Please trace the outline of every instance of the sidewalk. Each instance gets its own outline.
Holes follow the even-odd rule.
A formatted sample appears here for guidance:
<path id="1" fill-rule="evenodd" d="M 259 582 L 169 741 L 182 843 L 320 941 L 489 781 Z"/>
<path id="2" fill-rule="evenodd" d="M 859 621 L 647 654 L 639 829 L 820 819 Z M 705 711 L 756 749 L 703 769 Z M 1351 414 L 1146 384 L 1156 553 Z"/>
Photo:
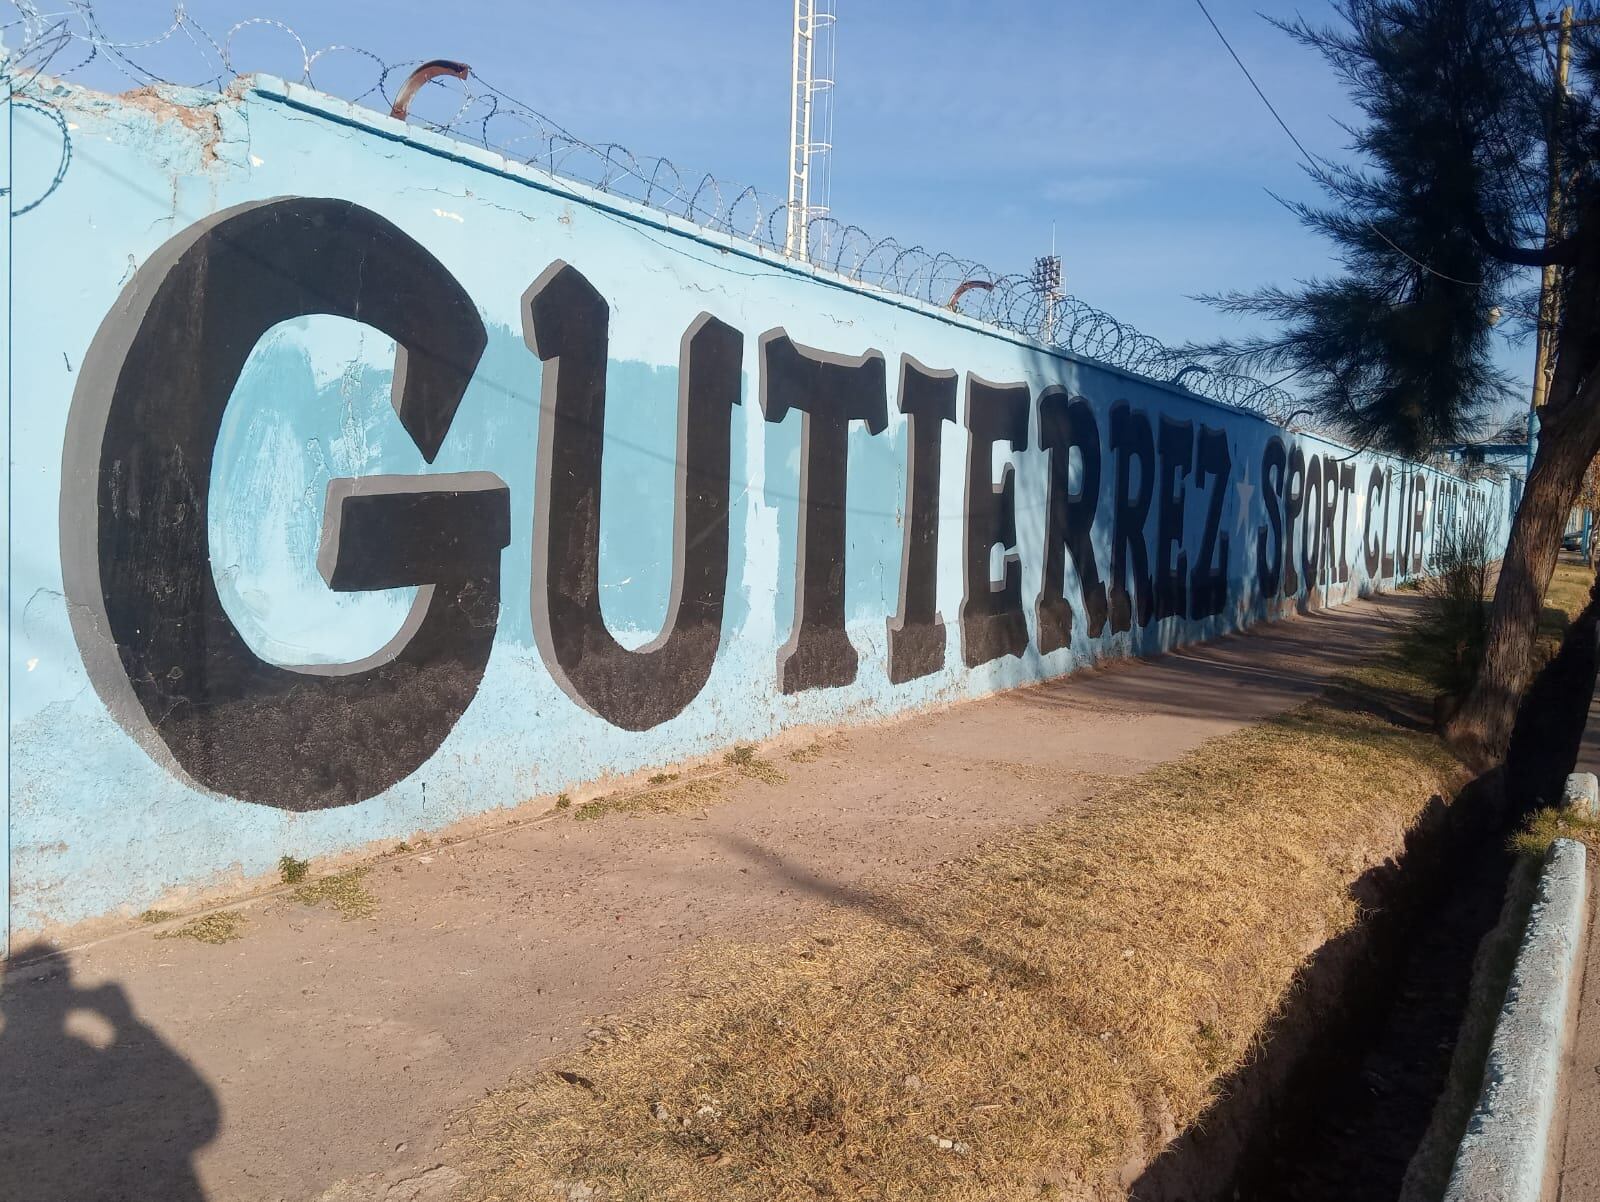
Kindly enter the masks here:
<path id="1" fill-rule="evenodd" d="M 1567 1117 L 1557 1202 L 1600 1202 L 1600 939 L 1595 933 L 1597 914 L 1594 904 L 1594 868 L 1591 864 L 1591 910 L 1588 946 L 1577 1029 L 1567 1070 Z M 1581 770 L 1595 771 L 1592 765 Z"/>
<path id="2" fill-rule="evenodd" d="M 1600 866 L 1590 860 L 1590 921 L 1584 980 L 1571 1056 L 1565 1066 L 1566 1092 L 1566 1121 L 1557 1202 L 1600 1202 L 1600 935 L 1596 931 L 1600 908 L 1597 904 L 1596 869 Z M 1600 773 L 1600 692 L 1591 706 L 1576 770 Z"/>
<path id="3" fill-rule="evenodd" d="M 218 946 L 155 938 L 142 929 L 9 972 L 0 1001 L 0 1196 L 22 1200 L 103 1197 L 221 1200 L 427 1198 L 449 1183 L 448 1170 L 429 1176 L 449 1117 L 545 1056 L 581 1045 L 591 1017 L 620 1009 L 660 976 L 678 949 L 707 936 L 773 937 L 827 905 L 911 880 L 992 835 L 1091 796 L 1105 779 L 1131 776 L 1220 734 L 1301 703 L 1337 671 L 1369 657 L 1417 600 L 1401 595 L 1324 611 L 1251 634 L 823 740 L 813 756 L 762 751 L 788 778 L 776 784 L 745 776 L 700 815 L 612 815 L 576 822 L 572 810 L 535 824 L 375 865 L 367 881 L 378 898 L 376 915 L 351 922 L 282 897 L 249 906 L 243 940 Z"/>

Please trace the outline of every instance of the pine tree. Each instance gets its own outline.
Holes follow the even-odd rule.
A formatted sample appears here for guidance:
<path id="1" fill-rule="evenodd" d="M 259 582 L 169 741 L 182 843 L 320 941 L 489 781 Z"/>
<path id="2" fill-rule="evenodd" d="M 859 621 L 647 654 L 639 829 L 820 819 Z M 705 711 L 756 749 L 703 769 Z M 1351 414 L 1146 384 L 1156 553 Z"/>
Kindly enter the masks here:
<path id="1" fill-rule="evenodd" d="M 1569 87 L 1558 93 L 1556 34 L 1538 31 L 1543 19 L 1529 0 L 1337 0 L 1335 24 L 1280 23 L 1287 35 L 1320 52 L 1344 81 L 1363 120 L 1350 127 L 1353 164 L 1310 166 L 1326 202 L 1288 205 L 1302 222 L 1333 242 L 1342 270 L 1336 277 L 1213 299 L 1226 310 L 1270 318 L 1274 333 L 1205 348 L 1231 367 L 1292 375 L 1308 405 L 1358 443 L 1416 456 L 1441 443 L 1464 442 L 1513 392 L 1493 363 L 1494 339 L 1506 331 L 1526 336 L 1543 323 L 1555 347 L 1536 455 L 1503 558 L 1481 666 L 1447 733 L 1458 748 L 1485 765 L 1504 752 L 1527 679 L 1541 602 L 1557 560 L 1563 526 L 1600 446 L 1600 117 L 1596 106 L 1600 56 L 1593 2 L 1577 5 Z M 1539 269 L 1558 267 L 1554 304 L 1538 309 Z M 1556 229 L 1547 227 L 1547 203 L 1553 173 L 1563 196 Z"/>

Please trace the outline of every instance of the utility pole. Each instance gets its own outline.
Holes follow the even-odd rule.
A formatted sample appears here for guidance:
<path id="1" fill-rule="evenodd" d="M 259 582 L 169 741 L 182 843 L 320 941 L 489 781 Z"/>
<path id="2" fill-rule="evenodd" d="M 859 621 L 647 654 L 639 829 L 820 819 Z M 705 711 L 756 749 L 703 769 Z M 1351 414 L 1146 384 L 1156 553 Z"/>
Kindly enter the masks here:
<path id="1" fill-rule="evenodd" d="M 1573 7 L 1569 4 L 1562 9 L 1558 18 L 1513 30 L 1514 35 L 1542 36 L 1553 31 L 1558 34 L 1556 57 L 1556 88 L 1552 103 L 1547 144 L 1548 187 L 1546 246 L 1561 238 L 1563 195 L 1562 170 L 1560 154 L 1560 128 L 1569 79 L 1572 33 L 1575 28 L 1600 23 L 1600 19 L 1575 20 Z M 1542 268 L 1532 400 L 1535 421 L 1545 402 L 1554 368 L 1554 337 L 1560 310 L 1559 267 L 1547 265 Z"/>
<path id="2" fill-rule="evenodd" d="M 1574 9 L 1569 5 L 1562 9 L 1558 25 L 1556 91 L 1553 99 L 1547 148 L 1548 180 L 1546 245 L 1556 242 L 1560 236 L 1562 189 L 1559 135 L 1569 73 L 1571 36 L 1574 20 Z M 1553 338 L 1559 314 L 1558 267 L 1548 264 L 1542 268 L 1532 402 L 1534 410 L 1541 409 L 1545 402 L 1553 369 Z M 1550 29 L 1547 23 L 1532 28 L 1541 35 Z"/>

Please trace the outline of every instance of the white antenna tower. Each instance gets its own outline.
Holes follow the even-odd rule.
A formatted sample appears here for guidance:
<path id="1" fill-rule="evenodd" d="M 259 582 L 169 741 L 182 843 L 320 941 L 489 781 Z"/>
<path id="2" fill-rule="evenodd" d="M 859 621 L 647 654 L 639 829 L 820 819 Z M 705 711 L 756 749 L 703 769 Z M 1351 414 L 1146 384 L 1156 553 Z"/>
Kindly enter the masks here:
<path id="1" fill-rule="evenodd" d="M 810 250 L 808 230 L 812 220 L 828 213 L 835 54 L 834 28 L 836 23 L 834 0 L 795 0 L 794 15 L 788 202 L 787 209 L 786 254 L 805 260 Z M 821 140 L 813 139 L 820 129 Z"/>

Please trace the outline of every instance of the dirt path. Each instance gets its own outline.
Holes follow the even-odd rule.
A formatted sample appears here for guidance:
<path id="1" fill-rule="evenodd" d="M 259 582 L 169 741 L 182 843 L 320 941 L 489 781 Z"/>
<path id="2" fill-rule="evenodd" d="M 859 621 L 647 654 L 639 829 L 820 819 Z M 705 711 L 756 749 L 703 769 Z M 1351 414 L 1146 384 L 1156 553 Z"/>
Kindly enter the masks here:
<path id="1" fill-rule="evenodd" d="M 1587 956 L 1576 1031 L 1569 1061 L 1564 1065 L 1566 1081 L 1566 1126 L 1559 1182 L 1558 1202 L 1600 1202 L 1600 936 L 1595 929 L 1600 923 L 1600 906 L 1597 902 L 1596 871 L 1600 867 L 1590 858 L 1590 917 Z M 1578 759 L 1577 770 L 1600 773 L 1600 692 L 1596 692 Z"/>
<path id="2" fill-rule="evenodd" d="M 1567 1120 L 1558 1193 L 1558 1202 L 1600 1202 L 1600 937 L 1594 936 L 1596 921 L 1600 916 L 1594 905 L 1593 870 L 1591 864 L 1591 896 L 1590 933 L 1578 1023 L 1571 1058 L 1566 1066 Z"/>
<path id="3" fill-rule="evenodd" d="M 619 1009 L 660 976 L 678 949 L 707 936 L 772 936 L 830 904 L 849 904 L 963 855 L 982 839 L 1088 797 L 1105 778 L 1133 775 L 1219 734 L 1300 703 L 1335 672 L 1370 656 L 1415 599 L 1394 596 L 1317 614 L 1149 662 L 1122 665 L 824 741 L 817 757 L 799 763 L 774 752 L 787 781 L 739 780 L 699 816 L 614 814 L 580 823 L 572 814 L 377 866 L 368 878 L 381 906 L 374 917 L 353 921 L 282 898 L 250 905 L 244 940 L 215 947 L 135 932 L 8 972 L 0 1002 L 0 1196 L 9 1199 L 208 1199 L 225 1202 L 433 1198 L 450 1185 L 450 1170 L 432 1171 L 447 1118 L 542 1057 L 579 1045 L 592 1017 Z"/>

